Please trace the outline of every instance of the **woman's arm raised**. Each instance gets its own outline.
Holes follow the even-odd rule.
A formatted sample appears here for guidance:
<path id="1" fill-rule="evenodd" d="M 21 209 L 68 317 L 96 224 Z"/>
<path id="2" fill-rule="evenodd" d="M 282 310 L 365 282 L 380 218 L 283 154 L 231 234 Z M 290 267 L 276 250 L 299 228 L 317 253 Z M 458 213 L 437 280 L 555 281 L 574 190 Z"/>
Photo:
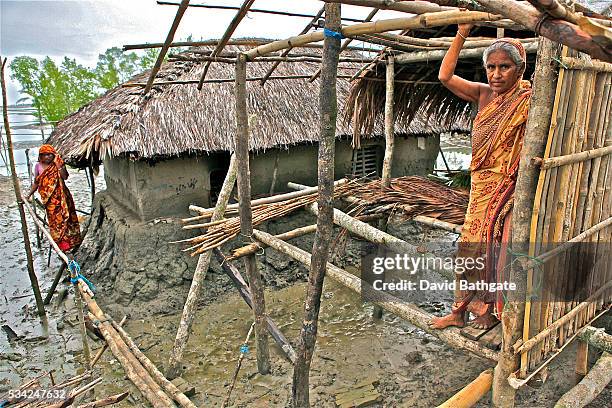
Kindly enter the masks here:
<path id="1" fill-rule="evenodd" d="M 469 81 L 454 74 L 459 55 L 466 38 L 468 35 L 472 25 L 468 24 L 459 25 L 457 34 L 443 60 L 440 68 L 438 78 L 444 86 L 460 98 L 470 102 L 479 102 L 481 93 L 486 90 L 487 85 L 482 83 Z"/>

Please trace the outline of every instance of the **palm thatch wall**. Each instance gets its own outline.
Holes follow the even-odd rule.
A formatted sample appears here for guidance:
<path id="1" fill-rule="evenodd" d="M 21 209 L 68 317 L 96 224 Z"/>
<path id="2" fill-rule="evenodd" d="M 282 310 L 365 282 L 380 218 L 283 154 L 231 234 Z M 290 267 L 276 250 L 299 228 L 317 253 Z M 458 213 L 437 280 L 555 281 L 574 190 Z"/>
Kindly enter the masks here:
<path id="1" fill-rule="evenodd" d="M 158 85 L 144 97 L 141 87 L 116 87 L 58 123 L 49 140 L 70 163 L 80 167 L 105 158 L 124 154 L 136 159 L 149 159 L 164 158 L 199 152 L 229 151 L 233 149 L 232 135 L 235 131 L 234 96 L 234 83 L 206 83 L 200 92 L 195 84 Z M 281 146 L 285 147 L 303 142 L 316 142 L 318 138 L 318 105 L 319 79 L 311 83 L 304 79 L 269 80 L 263 87 L 258 81 L 248 82 L 248 101 L 252 122 L 249 148 L 259 151 Z M 155 81 L 198 80 L 204 67 L 203 62 L 177 61 L 165 62 Z M 415 120 L 399 122 L 396 131 L 401 134 L 436 134 L 450 130 L 462 130 L 466 125 L 441 126 L 433 118 L 428 121 L 422 116 L 417 116 Z M 311 62 L 282 62 L 273 74 L 278 76 L 309 75 L 316 71 L 320 64 Z M 212 63 L 206 79 L 234 78 L 234 64 Z M 348 80 L 338 78 L 339 115 L 345 115 L 350 86 Z M 253 62 L 248 65 L 248 77 L 264 76 L 272 62 Z M 361 63 L 340 63 L 339 75 L 347 75 L 355 72 Z M 338 120 L 337 132 L 339 136 L 352 134 L 351 124 Z M 212 47 L 191 48 L 183 56 L 197 56 L 196 52 L 211 51 Z M 132 78 L 129 82 L 146 82 L 149 73 L 145 72 Z M 382 124 L 376 124 L 368 135 L 383 134 Z M 321 53 L 316 48 L 298 49 L 294 53 Z M 237 46 L 227 46 L 225 52 L 235 52 L 246 48 Z M 354 51 L 342 55 L 363 58 L 362 54 Z"/>

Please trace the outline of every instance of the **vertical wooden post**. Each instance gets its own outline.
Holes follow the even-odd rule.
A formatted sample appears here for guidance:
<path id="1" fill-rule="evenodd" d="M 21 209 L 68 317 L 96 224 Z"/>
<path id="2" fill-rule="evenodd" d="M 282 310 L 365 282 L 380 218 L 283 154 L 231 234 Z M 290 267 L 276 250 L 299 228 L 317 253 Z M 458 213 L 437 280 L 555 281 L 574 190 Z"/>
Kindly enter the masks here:
<path id="1" fill-rule="evenodd" d="M 587 342 L 583 341 L 579 341 L 577 349 L 576 362 L 575 372 L 576 376 L 576 383 L 579 383 L 588 372 L 588 352 L 589 346 Z"/>
<path id="2" fill-rule="evenodd" d="M 526 129 L 524 143 L 521 153 L 520 168 L 515 189 L 512 223 L 512 248 L 515 253 L 529 253 L 529 237 L 534 197 L 540 168 L 531 162 L 533 157 L 542 157 L 549 130 L 556 84 L 556 72 L 553 61 L 557 53 L 557 44 L 542 37 L 539 44 L 535 72 L 534 87 Z M 502 350 L 495 370 L 492 391 L 493 407 L 506 408 L 514 406 L 515 390 L 507 381 L 510 374 L 517 370 L 519 365 L 519 357 L 514 355 L 512 346 L 523 334 L 527 295 L 528 261 L 527 257 L 519 257 L 513 259 L 510 280 L 516 284 L 516 290 L 508 292 L 507 300 L 501 320 L 503 337 Z"/>
<path id="3" fill-rule="evenodd" d="M 239 54 L 236 65 L 235 86 L 236 110 L 236 133 L 234 137 L 235 152 L 238 169 L 237 180 L 239 199 L 239 208 L 241 233 L 244 238 L 252 240 L 253 227 L 252 222 L 250 173 L 249 152 L 249 127 L 247 113 L 246 70 L 247 57 L 243 54 Z M 250 254 L 244 258 L 245 266 L 253 299 L 253 308 L 255 324 L 255 334 L 258 371 L 262 374 L 267 374 L 270 370 L 268 335 L 266 328 L 266 318 L 264 289 L 261 277 L 258 271 L 255 256 Z"/>
<path id="4" fill-rule="evenodd" d="M 386 85 L 385 102 L 384 121 L 385 143 L 385 150 L 383 162 L 381 184 L 382 188 L 388 188 L 391 184 L 391 177 L 394 149 L 394 83 L 395 77 L 394 60 L 394 56 L 390 54 L 387 59 L 386 68 Z M 383 310 L 379 305 L 374 305 L 373 316 L 376 320 L 382 318 Z M 378 228 L 382 231 L 387 232 L 388 217 L 383 217 L 379 222 Z M 384 256 L 385 248 L 379 248 L 380 256 Z"/>
<path id="5" fill-rule="evenodd" d="M 2 94 L 2 105 L 4 125 L 7 141 L 8 154 L 11 170 L 11 175 L 21 221 L 21 227 L 24 240 L 24 244 L 26 253 L 28 273 L 35 299 L 38 313 L 40 317 L 46 318 L 46 315 L 40 290 L 37 277 L 34 270 L 33 261 L 29 235 L 23 204 L 23 200 L 20 186 L 16 170 L 15 161 L 13 151 L 12 138 L 8 114 L 8 106 L 4 70 L 7 59 L 2 60 L 0 57 L 0 78 Z"/>
<path id="6" fill-rule="evenodd" d="M 88 171 L 90 180 L 91 203 L 91 205 L 90 213 L 93 213 L 94 204 L 95 192 L 96 189 L 95 184 L 95 177 L 92 166 L 88 166 L 86 171 Z"/>
<path id="7" fill-rule="evenodd" d="M 320 303 L 333 229 L 334 154 L 335 150 L 337 107 L 336 79 L 340 46 L 340 38 L 325 36 L 324 43 L 319 97 L 320 111 L 320 132 L 318 156 L 318 204 L 317 228 L 312 249 L 311 265 L 304 309 L 304 315 L 293 376 L 292 393 L 292 407 L 297 408 L 309 407 L 309 371 L 316 341 Z M 338 33 L 341 29 L 340 16 L 340 4 L 325 3 L 325 28 Z"/>
<path id="8" fill-rule="evenodd" d="M 182 358 L 189 336 L 202 286 L 204 282 L 210 263 L 212 251 L 205 251 L 199 256 L 188 295 L 185 304 L 166 372 L 167 379 L 173 379 L 181 375 L 182 371 Z M 235 184 L 237 167 L 236 166 L 236 157 L 232 155 L 230 161 L 228 171 L 225 177 L 211 220 L 213 222 L 220 220 L 224 217 L 225 210 Z"/>

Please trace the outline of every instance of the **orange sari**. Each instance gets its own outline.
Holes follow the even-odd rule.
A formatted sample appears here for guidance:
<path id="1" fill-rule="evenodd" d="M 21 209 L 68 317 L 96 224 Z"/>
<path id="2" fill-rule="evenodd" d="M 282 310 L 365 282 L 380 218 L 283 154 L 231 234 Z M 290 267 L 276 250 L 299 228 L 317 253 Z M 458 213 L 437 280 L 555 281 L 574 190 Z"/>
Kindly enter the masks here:
<path id="1" fill-rule="evenodd" d="M 504 274 L 505 270 L 496 270 L 502 241 L 507 242 L 508 237 L 502 237 L 504 220 L 511 213 L 514 191 L 525 130 L 531 93 L 529 81 L 518 80 L 513 88 L 495 98 L 480 111 L 474 121 L 472 136 L 471 187 L 468 208 L 459 243 L 458 257 L 484 258 L 484 268 L 467 270 L 464 277 L 469 281 L 502 282 L 508 278 Z M 470 310 L 479 315 L 479 310 L 467 308 L 475 297 L 483 302 L 488 310 L 490 304 L 495 304 L 495 312 L 498 316 L 503 308 L 503 294 L 499 292 L 492 293 L 485 291 L 458 291 L 453 309 L 458 312 Z"/>
<path id="2" fill-rule="evenodd" d="M 59 170 L 64 164 L 62 159 L 54 151 L 49 153 L 55 154 L 55 161 L 51 164 L 38 175 L 35 180 L 38 185 L 38 192 L 40 195 L 42 203 L 45 205 L 50 232 L 53 239 L 63 251 L 77 247 L 81 242 L 80 227 L 72 195 L 66 186 Z"/>

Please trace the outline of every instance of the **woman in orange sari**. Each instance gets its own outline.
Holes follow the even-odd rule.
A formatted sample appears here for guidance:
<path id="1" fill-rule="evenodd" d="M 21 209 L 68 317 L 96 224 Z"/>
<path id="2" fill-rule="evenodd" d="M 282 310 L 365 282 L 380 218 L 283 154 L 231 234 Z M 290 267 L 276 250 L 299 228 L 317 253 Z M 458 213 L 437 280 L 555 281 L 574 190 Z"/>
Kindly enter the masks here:
<path id="1" fill-rule="evenodd" d="M 51 145 L 45 144 L 39 148 L 39 160 L 35 167 L 35 179 L 27 198 L 30 199 L 37 190 L 46 209 L 48 224 L 53 239 L 58 245 L 61 250 L 66 251 L 79 247 L 81 240 L 80 227 L 72 196 L 65 184 L 68 174 L 63 161 Z"/>
<path id="2" fill-rule="evenodd" d="M 464 279 L 471 283 L 484 282 L 488 284 L 507 281 L 505 274 L 506 245 L 509 241 L 513 196 L 531 94 L 530 83 L 522 80 L 526 64 L 525 49 L 519 41 L 508 38 L 498 39 L 483 53 L 483 61 L 487 76 L 488 84 L 469 81 L 454 74 L 459 53 L 470 30 L 471 25 L 460 25 L 457 34 L 442 63 L 438 77 L 446 87 L 462 99 L 478 104 L 478 113 L 473 124 L 472 137 L 471 186 L 469 203 L 460 239 L 457 257 L 482 260 L 471 264 L 483 267 L 465 269 L 462 276 L 457 276 L 458 280 Z M 503 309 L 503 293 L 477 290 L 459 290 L 455 291 L 455 301 L 449 315 L 431 320 L 430 327 L 464 326 L 468 312 L 472 312 L 476 317 L 471 323 L 475 328 L 487 328 L 495 325 Z"/>

